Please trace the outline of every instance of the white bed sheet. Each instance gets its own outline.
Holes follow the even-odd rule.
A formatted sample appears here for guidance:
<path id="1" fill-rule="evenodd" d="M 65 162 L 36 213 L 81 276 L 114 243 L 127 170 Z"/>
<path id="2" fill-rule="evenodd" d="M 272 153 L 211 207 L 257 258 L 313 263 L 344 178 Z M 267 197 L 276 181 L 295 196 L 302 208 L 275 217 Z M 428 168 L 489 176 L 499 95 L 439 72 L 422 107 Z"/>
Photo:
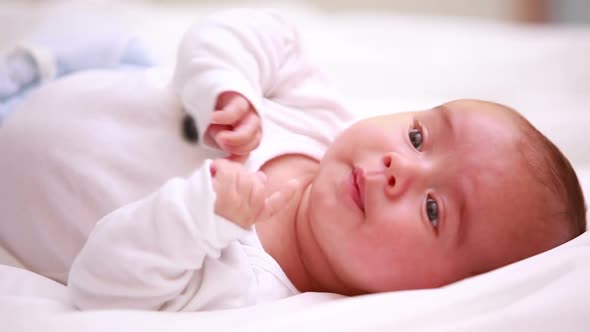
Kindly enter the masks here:
<path id="1" fill-rule="evenodd" d="M 327 13 L 303 6 L 282 5 L 299 24 L 310 51 L 348 98 L 350 104 L 362 115 L 425 108 L 454 98 L 467 97 L 490 99 L 511 105 L 523 113 L 555 142 L 571 159 L 582 181 L 586 197 L 590 196 L 590 89 L 590 27 L 535 27 L 443 18 L 406 16 L 393 13 L 357 12 Z M 276 303 L 231 311 L 196 313 L 163 313 L 120 311 L 76 313 L 69 302 L 65 287 L 52 281 L 24 270 L 0 265 L 0 326 L 3 331 L 130 331 L 254 330 L 259 331 L 290 330 L 435 331 L 493 331 L 516 330 L 555 331 L 589 331 L 590 325 L 590 236 L 588 232 L 568 244 L 516 264 L 439 289 L 391 293 L 352 298 L 346 298 L 330 294 L 304 294 Z M 177 41 L 189 23 L 217 8 L 188 5 L 172 7 L 152 7 L 134 3 L 94 6 L 93 10 L 105 13 L 116 13 L 146 40 L 160 61 L 172 64 Z M 37 9 L 21 3 L 3 2 L 0 6 L 3 31 L 11 31 L 10 35 L 0 32 L 0 47 L 8 44 L 36 25 L 37 19 L 48 12 L 60 14 L 86 9 L 80 4 Z M 28 20 L 29 26 L 22 25 L 23 20 Z"/>
<path id="2" fill-rule="evenodd" d="M 68 301 L 65 286 L 17 268 L 0 267 L 0 308 L 3 330 L 10 331 L 32 330 L 55 331 L 127 331 L 140 329 L 145 332 L 170 330 L 181 331 L 207 330 L 222 331 L 307 331 L 311 330 L 414 331 L 587 331 L 589 326 L 590 285 L 587 280 L 590 273 L 590 233 L 586 234 L 561 247 L 510 266 L 438 289 L 398 292 L 348 298 L 330 294 L 308 293 L 277 302 L 243 309 L 200 313 L 166 313 L 131 311 L 74 312 Z"/>

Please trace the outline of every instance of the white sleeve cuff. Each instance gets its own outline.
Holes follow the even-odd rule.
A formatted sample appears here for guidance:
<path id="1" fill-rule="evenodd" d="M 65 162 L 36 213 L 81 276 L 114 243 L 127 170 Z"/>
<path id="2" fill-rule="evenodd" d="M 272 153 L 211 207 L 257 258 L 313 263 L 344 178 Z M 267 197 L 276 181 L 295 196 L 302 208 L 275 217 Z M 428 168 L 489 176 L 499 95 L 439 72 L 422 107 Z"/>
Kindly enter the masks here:
<path id="1" fill-rule="evenodd" d="M 188 113 L 194 117 L 199 133 L 199 141 L 207 148 L 219 150 L 220 148 L 211 138 L 205 135 L 207 129 L 210 124 L 210 114 L 214 112 L 217 99 L 220 94 L 227 91 L 232 91 L 237 92 L 244 96 L 252 105 L 256 109 L 258 109 L 260 94 L 255 93 L 256 90 L 252 83 L 238 73 L 219 69 L 220 70 L 211 70 L 198 75 L 187 81 L 181 89 L 181 100 Z"/>

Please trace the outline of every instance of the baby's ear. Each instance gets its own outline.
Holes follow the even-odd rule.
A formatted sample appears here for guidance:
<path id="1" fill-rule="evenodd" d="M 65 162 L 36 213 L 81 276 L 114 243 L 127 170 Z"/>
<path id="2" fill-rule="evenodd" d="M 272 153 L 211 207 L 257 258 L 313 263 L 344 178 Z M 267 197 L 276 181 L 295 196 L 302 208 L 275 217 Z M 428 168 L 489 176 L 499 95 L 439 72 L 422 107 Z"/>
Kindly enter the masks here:
<path id="1" fill-rule="evenodd" d="M 182 121 L 182 134 L 185 139 L 189 142 L 194 144 L 198 143 L 198 129 L 195 122 L 193 117 L 189 114 L 185 114 Z"/>

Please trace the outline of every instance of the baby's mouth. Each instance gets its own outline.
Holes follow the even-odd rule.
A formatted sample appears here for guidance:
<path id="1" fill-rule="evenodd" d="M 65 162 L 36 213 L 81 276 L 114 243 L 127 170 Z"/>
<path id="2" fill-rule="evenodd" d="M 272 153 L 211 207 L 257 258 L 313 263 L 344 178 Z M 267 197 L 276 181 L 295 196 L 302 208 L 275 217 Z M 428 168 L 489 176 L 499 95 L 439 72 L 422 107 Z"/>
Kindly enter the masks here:
<path id="1" fill-rule="evenodd" d="M 365 212 L 364 201 L 365 203 L 364 195 L 365 197 L 364 187 L 365 189 L 365 182 L 364 173 L 363 169 L 356 167 L 354 167 L 352 172 L 354 185 L 358 194 L 359 199 L 358 204 L 363 213 Z"/>

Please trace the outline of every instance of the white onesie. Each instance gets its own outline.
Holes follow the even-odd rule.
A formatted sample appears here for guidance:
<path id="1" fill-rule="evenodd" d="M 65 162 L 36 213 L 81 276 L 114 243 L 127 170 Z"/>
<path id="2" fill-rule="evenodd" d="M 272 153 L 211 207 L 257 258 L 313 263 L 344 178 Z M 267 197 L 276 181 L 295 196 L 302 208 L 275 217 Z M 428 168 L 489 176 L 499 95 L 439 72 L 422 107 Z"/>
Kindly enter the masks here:
<path id="1" fill-rule="evenodd" d="M 27 268 L 69 285 L 73 301 L 81 308 L 125 308 L 167 310 L 205 310 L 238 307 L 286 297 L 298 293 L 275 261 L 263 249 L 254 231 L 246 231 L 213 213 L 214 198 L 208 167 L 198 170 L 204 151 L 182 139 L 180 124 L 184 110 L 196 118 L 201 141 L 214 149 L 214 144 L 203 134 L 219 93 L 230 90 L 239 92 L 249 99 L 262 118 L 263 136 L 259 148 L 252 153 L 245 166 L 255 171 L 265 162 L 281 154 L 300 153 L 319 160 L 333 139 L 354 116 L 340 104 L 338 97 L 306 57 L 295 27 L 273 11 L 233 10 L 212 16 L 186 33 L 179 49 L 177 65 L 172 78 L 156 70 L 135 73 L 98 71 L 83 73 L 47 84 L 31 96 L 6 122 L 0 133 L 0 150 L 3 160 L 0 170 L 0 210 L 6 218 L 0 225 L 0 244 Z"/>

